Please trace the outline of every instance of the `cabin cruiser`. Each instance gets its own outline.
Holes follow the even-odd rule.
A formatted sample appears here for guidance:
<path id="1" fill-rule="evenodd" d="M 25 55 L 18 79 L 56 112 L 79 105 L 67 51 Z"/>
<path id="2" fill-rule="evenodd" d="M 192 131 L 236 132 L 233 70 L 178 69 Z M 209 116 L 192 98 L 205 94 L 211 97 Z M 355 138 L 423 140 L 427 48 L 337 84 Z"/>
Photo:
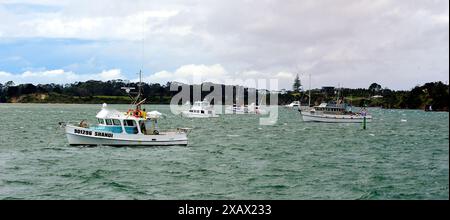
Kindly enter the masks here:
<path id="1" fill-rule="evenodd" d="M 218 114 L 217 116 L 213 107 L 212 107 L 208 101 L 204 100 L 205 101 L 198 101 L 194 102 L 193 106 L 188 110 L 187 111 L 183 111 L 181 112 L 182 116 L 189 118 L 215 118 L 220 116 Z"/>
<path id="2" fill-rule="evenodd" d="M 64 127 L 67 138 L 70 145 L 82 145 L 93 146 L 97 145 L 120 146 L 147 146 L 188 145 L 188 139 L 187 137 L 190 130 L 189 128 L 178 128 L 174 130 L 162 131 L 158 128 L 158 121 L 163 115 L 156 111 L 147 112 L 140 106 L 146 101 L 139 99 L 141 95 L 141 83 L 139 83 L 139 93 L 132 106 L 136 106 L 126 112 L 121 112 L 115 109 L 111 108 L 104 102 L 101 109 L 96 116 L 98 123 L 95 125 L 90 125 L 84 120 L 76 124 L 68 124 L 64 122 L 60 122 L 61 127 Z M 128 94 L 131 87 L 127 87 Z"/>
<path id="3" fill-rule="evenodd" d="M 359 112 L 355 113 L 352 111 L 352 107 L 346 104 L 328 103 L 322 103 L 318 106 L 313 106 L 310 110 L 306 111 L 302 111 L 300 112 L 304 122 L 320 122 L 343 123 L 361 123 L 365 120 L 367 122 L 371 122 L 372 118 L 368 113 L 366 108 L 362 108 Z"/>

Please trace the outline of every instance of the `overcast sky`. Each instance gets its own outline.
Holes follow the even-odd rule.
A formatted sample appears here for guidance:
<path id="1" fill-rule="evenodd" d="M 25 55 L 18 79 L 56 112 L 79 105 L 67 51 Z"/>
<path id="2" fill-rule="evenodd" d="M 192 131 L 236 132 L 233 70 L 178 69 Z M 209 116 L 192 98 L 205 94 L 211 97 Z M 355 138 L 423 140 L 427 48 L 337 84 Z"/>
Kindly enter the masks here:
<path id="1" fill-rule="evenodd" d="M 330 86 L 359 87 L 367 88 L 373 81 L 392 89 L 409 89 L 419 84 L 432 81 L 449 81 L 449 0 L 443 0 L 268 0 L 166 0 L 162 1 L 84 0 L 0 0 L 0 84 L 12 80 L 17 83 L 64 83 L 94 79 L 105 80 L 118 78 L 136 80 L 138 70 L 143 69 L 145 82 L 164 83 L 171 81 L 191 82 L 194 76 L 223 82 L 227 79 L 279 79 L 279 88 L 291 89 L 295 75 L 299 73 L 303 84 L 308 88 L 308 74 L 312 74 L 312 87 Z"/>

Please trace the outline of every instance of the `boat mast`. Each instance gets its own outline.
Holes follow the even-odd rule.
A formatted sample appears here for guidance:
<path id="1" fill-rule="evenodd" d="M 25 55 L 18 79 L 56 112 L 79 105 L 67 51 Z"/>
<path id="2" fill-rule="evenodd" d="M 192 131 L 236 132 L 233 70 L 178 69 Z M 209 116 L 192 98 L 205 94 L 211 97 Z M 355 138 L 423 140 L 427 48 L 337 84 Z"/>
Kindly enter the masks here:
<path id="1" fill-rule="evenodd" d="M 141 100 L 141 96 L 143 95 L 142 80 L 142 70 L 140 70 L 139 75 L 139 82 L 137 84 L 138 88 L 138 92 L 136 97 L 133 103 L 133 105 L 136 105 L 136 107 L 140 107 L 141 104 L 144 103 L 145 99 Z"/>
<path id="2" fill-rule="evenodd" d="M 142 69 L 144 68 L 145 52 L 145 29 L 146 23 L 145 16 L 142 16 L 142 55 L 141 53 L 142 59 L 141 64 L 141 68 L 139 72 L 139 73 L 138 93 L 135 102 L 136 108 L 140 108 L 140 105 L 145 102 L 145 99 L 141 100 L 140 99 L 143 94 L 142 83 Z"/>
<path id="3" fill-rule="evenodd" d="M 308 107 L 311 107 L 311 73 L 309 73 L 309 93 L 308 98 L 309 96 L 308 103 Z"/>
<path id="4" fill-rule="evenodd" d="M 336 104 L 340 103 L 339 102 L 340 90 L 340 85 L 338 82 L 337 95 L 336 100 Z"/>
<path id="5" fill-rule="evenodd" d="M 142 70 L 140 70 L 139 75 L 139 86 L 138 84 L 139 92 L 139 97 L 141 95 L 142 89 Z"/>

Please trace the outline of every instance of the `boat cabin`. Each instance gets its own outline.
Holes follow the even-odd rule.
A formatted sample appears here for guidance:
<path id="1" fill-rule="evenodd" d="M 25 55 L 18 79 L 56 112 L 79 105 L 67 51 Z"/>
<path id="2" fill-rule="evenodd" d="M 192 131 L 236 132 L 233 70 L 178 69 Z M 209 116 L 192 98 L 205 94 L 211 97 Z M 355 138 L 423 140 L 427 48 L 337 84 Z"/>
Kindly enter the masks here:
<path id="1" fill-rule="evenodd" d="M 318 106 L 316 106 L 310 111 L 315 112 L 322 112 L 328 114 L 343 114 L 347 113 L 352 112 L 351 107 L 346 104 L 327 103 L 322 103 Z"/>
<path id="2" fill-rule="evenodd" d="M 195 101 L 191 109 L 189 111 L 190 113 L 201 114 L 213 114 L 213 112 L 211 108 L 211 105 L 206 101 Z"/>
<path id="3" fill-rule="evenodd" d="M 102 131 L 115 133 L 134 134 L 142 134 L 146 135 L 153 134 L 159 134 L 158 128 L 158 124 L 157 120 L 161 114 L 157 112 L 146 113 L 145 111 L 141 111 L 140 115 L 136 114 L 131 114 L 117 111 L 117 110 L 107 108 L 106 104 L 104 104 L 101 110 L 96 116 L 98 122 L 97 126 L 90 127 L 90 129 L 97 131 Z"/>

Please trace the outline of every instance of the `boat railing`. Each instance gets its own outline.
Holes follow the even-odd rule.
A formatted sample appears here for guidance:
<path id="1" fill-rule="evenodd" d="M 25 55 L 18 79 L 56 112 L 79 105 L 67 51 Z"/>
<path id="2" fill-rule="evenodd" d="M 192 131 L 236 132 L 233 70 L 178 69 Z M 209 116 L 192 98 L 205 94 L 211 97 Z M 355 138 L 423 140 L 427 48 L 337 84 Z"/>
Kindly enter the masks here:
<path id="1" fill-rule="evenodd" d="M 90 126 L 87 119 L 84 119 L 80 121 L 64 121 L 57 123 L 61 126 L 59 127 L 64 127 L 68 125 L 76 126 L 82 128 L 89 128 Z"/>

